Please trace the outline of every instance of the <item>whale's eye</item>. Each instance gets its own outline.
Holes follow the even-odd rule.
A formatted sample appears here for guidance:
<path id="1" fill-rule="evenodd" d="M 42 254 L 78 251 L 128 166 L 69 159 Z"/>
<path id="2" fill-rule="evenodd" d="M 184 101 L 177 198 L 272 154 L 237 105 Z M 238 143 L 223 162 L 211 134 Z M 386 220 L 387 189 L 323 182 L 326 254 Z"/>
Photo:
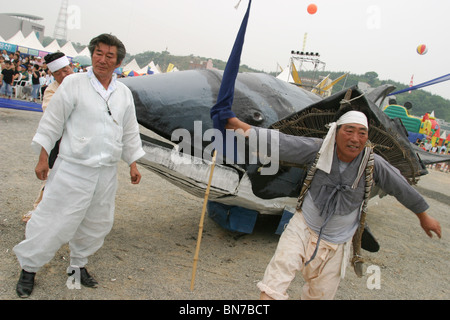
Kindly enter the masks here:
<path id="1" fill-rule="evenodd" d="M 256 111 L 253 114 L 253 120 L 255 121 L 259 121 L 257 122 L 263 121 L 263 117 L 261 113 Z"/>

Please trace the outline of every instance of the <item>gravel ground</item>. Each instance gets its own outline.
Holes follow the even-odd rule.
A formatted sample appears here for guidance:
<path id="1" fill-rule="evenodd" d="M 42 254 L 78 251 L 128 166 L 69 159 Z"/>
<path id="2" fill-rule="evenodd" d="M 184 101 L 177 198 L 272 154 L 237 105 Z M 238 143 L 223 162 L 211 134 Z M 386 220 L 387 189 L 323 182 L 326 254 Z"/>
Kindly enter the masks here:
<path id="1" fill-rule="evenodd" d="M 38 272 L 34 290 L 29 300 L 219 300 L 252 300 L 260 298 L 256 283 L 260 280 L 277 244 L 278 236 L 274 234 L 279 218 L 272 216 L 261 216 L 252 235 L 242 235 L 224 230 L 207 217 L 205 221 L 194 290 L 190 290 L 193 262 L 203 201 L 183 191 L 141 166 L 142 180 L 139 185 L 130 185 L 128 167 L 122 162 L 119 166 L 119 189 L 117 193 L 115 223 L 102 248 L 89 259 L 88 269 L 100 283 L 98 288 L 69 289 L 66 284 L 67 278 L 65 273 L 69 258 L 68 245 L 63 246 L 51 261 Z M 414 300 L 450 299 L 450 256 L 448 235 L 450 231 L 450 174 L 434 171 L 422 178 L 417 187 L 431 205 L 428 213 L 441 222 L 443 238 L 428 238 L 419 225 L 419 220 L 392 197 L 374 198 L 370 201 L 368 219 L 371 229 L 382 246 L 378 253 L 363 252 L 366 259 L 366 266 L 379 271 L 380 287 L 371 289 L 376 273 L 367 273 L 361 278 L 357 277 L 350 266 L 336 296 L 337 300 Z M 30 144 L 42 113 L 0 108 L 0 300 L 18 300 L 15 290 L 20 268 L 12 248 L 24 238 L 25 223 L 21 221 L 22 215 L 31 209 L 42 183 L 33 175 L 37 157 L 31 150 Z M 290 299 L 299 299 L 303 279 L 298 275 L 289 289 Z"/>

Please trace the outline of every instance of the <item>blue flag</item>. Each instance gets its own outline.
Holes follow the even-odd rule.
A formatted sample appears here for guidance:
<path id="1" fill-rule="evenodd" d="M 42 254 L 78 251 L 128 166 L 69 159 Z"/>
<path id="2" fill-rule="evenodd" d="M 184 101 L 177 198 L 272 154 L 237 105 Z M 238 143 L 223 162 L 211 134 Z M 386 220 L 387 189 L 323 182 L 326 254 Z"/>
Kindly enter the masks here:
<path id="1" fill-rule="evenodd" d="M 249 0 L 248 8 L 244 17 L 233 47 L 225 68 L 216 104 L 210 109 L 210 115 L 213 122 L 213 127 L 221 131 L 224 142 L 224 150 L 217 150 L 223 154 L 225 154 L 225 145 L 227 144 L 225 131 L 225 125 L 228 119 L 236 116 L 231 108 L 233 102 L 235 83 L 239 70 L 240 60 L 250 10 L 251 0 Z"/>
<path id="2" fill-rule="evenodd" d="M 441 82 L 450 80 L 450 74 L 449 74 L 442 76 L 417 85 L 388 94 L 388 96 L 399 94 L 408 91 L 410 91 L 418 89 L 431 85 L 436 84 Z"/>

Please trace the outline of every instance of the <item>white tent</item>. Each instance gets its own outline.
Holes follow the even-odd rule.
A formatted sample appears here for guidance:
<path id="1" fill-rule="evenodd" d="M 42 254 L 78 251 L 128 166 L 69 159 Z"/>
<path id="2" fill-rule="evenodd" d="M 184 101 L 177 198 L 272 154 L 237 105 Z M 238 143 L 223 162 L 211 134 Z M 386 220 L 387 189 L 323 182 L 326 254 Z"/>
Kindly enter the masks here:
<path id="1" fill-rule="evenodd" d="M 20 45 L 24 40 L 25 38 L 20 30 L 14 35 L 14 36 L 8 39 L 5 42 L 16 45 Z"/>
<path id="2" fill-rule="evenodd" d="M 64 46 L 62 46 L 60 51 L 64 53 L 65 55 L 70 57 L 74 57 L 79 55 L 77 51 L 75 49 L 70 41 L 67 41 L 65 45 L 64 43 Z"/>
<path id="3" fill-rule="evenodd" d="M 137 70 L 133 70 L 140 74 L 147 74 L 148 68 L 147 66 L 146 66 L 142 68 Z"/>
<path id="4" fill-rule="evenodd" d="M 78 53 L 78 56 L 84 56 L 91 57 L 90 51 L 89 50 L 87 46 L 84 49 Z"/>
<path id="5" fill-rule="evenodd" d="M 162 73 L 158 65 L 157 67 L 152 60 L 148 65 L 148 68 L 150 68 L 150 71 L 154 73 L 152 74 L 158 74 Z"/>
<path id="6" fill-rule="evenodd" d="M 286 67 L 276 78 L 283 81 L 291 83 L 294 83 L 294 81 L 291 74 L 290 69 L 289 67 Z"/>
<path id="7" fill-rule="evenodd" d="M 5 42 L 5 41 L 1 36 L 0 34 L 0 42 Z"/>
<path id="8" fill-rule="evenodd" d="M 45 50 L 43 46 L 39 40 L 34 32 L 31 32 L 19 45 L 24 47 L 41 51 L 43 51 Z"/>
<path id="9" fill-rule="evenodd" d="M 133 59 L 133 60 L 123 67 L 123 72 L 132 71 L 138 72 L 139 74 L 139 72 L 137 71 L 141 69 L 139 65 L 137 63 L 135 59 Z"/>
<path id="10" fill-rule="evenodd" d="M 57 40 L 55 38 L 51 43 L 44 48 L 44 52 L 45 51 L 52 53 L 56 52 L 61 51 L 61 48 Z"/>

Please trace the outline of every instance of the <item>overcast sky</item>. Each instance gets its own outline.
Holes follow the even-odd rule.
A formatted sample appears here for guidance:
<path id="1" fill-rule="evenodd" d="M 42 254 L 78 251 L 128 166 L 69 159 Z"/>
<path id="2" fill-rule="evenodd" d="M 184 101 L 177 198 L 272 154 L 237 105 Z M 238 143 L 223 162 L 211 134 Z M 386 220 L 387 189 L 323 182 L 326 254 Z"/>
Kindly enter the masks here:
<path id="1" fill-rule="evenodd" d="M 391 79 L 408 85 L 413 74 L 415 85 L 450 73 L 449 51 L 450 43 L 448 34 L 450 30 L 450 0 L 317 0 L 313 1 L 291 0 L 253 0 L 241 62 L 253 68 L 268 71 L 275 71 L 278 64 L 284 67 L 288 65 L 291 50 L 303 50 L 305 32 L 307 33 L 305 51 L 319 52 L 327 70 L 363 74 L 368 71 L 376 71 L 381 80 Z M 192 55 L 227 60 L 239 27 L 248 4 L 248 0 L 242 0 L 238 9 L 233 8 L 240 0 L 136 0 L 128 1 L 106 0 L 69 0 L 70 9 L 68 39 L 86 45 L 92 37 L 104 32 L 111 33 L 121 38 L 131 55 L 147 51 L 159 52 L 167 49 L 173 55 Z M 46 27 L 45 34 L 52 37 L 62 0 L 23 0 L 10 2 L 0 10 L 7 13 L 23 13 L 32 14 L 45 18 L 41 23 Z M 423 89 L 450 99 L 450 80 Z M 426 44 L 429 51 L 424 55 L 420 55 L 415 51 L 419 44 Z M 307 7 L 310 3 L 316 4 L 319 10 L 313 15 L 308 14 Z"/>

